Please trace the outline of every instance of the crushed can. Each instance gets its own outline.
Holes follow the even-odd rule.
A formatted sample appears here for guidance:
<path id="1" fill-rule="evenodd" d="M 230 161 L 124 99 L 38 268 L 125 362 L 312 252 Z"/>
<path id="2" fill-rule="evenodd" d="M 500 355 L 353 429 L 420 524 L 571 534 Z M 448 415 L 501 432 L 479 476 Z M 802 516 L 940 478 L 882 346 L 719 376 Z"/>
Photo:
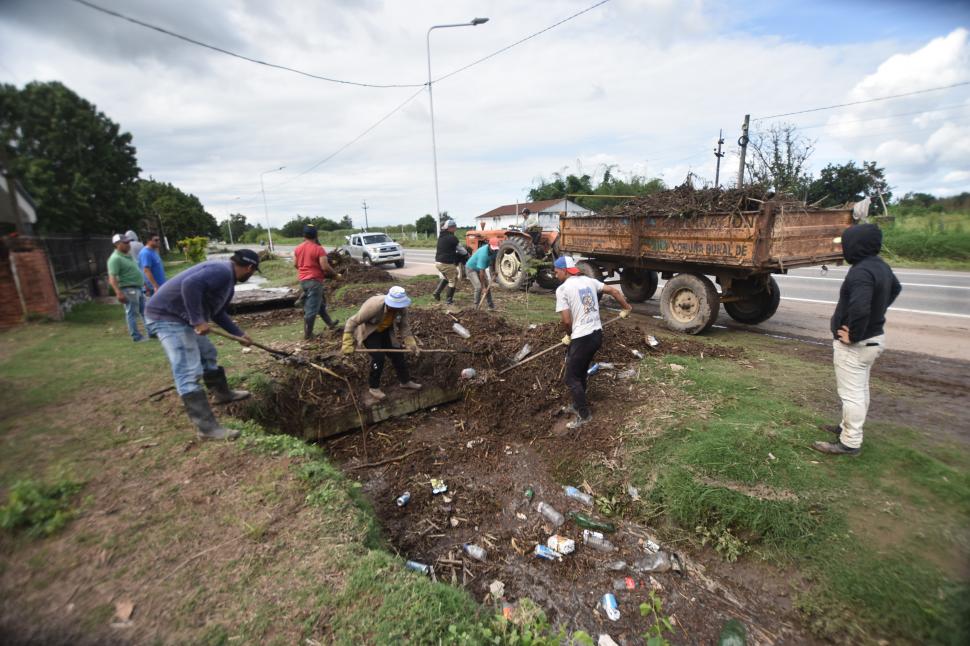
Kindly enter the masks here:
<path id="1" fill-rule="evenodd" d="M 635 590 L 637 587 L 637 581 L 632 577 L 626 577 L 614 579 L 613 584 L 614 590 L 623 591 Z"/>
<path id="2" fill-rule="evenodd" d="M 430 575 L 432 570 L 432 566 L 411 560 L 407 560 L 405 565 L 407 569 L 426 575 Z"/>
<path id="3" fill-rule="evenodd" d="M 601 598 L 600 604 L 607 616 L 612 621 L 618 621 L 620 618 L 620 612 L 618 608 L 618 603 L 614 594 L 608 593 Z"/>
<path id="4" fill-rule="evenodd" d="M 651 347 L 656 347 L 660 344 L 656 337 L 652 335 L 647 335 L 646 339 L 648 343 Z"/>
<path id="5" fill-rule="evenodd" d="M 563 556 L 555 550 L 545 545 L 537 544 L 534 551 L 534 555 L 537 557 L 548 560 L 561 561 Z"/>
<path id="6" fill-rule="evenodd" d="M 432 494 L 436 495 L 447 492 L 448 488 L 444 481 L 436 478 L 432 478 L 430 482 L 432 489 Z"/>
<path id="7" fill-rule="evenodd" d="M 575 551 L 575 541 L 566 537 L 556 534 L 547 539 L 546 545 L 560 554 L 567 555 Z"/>
<path id="8" fill-rule="evenodd" d="M 398 507 L 403 507 L 407 505 L 411 499 L 411 495 L 409 491 L 405 491 L 404 493 L 397 498 L 395 502 Z"/>

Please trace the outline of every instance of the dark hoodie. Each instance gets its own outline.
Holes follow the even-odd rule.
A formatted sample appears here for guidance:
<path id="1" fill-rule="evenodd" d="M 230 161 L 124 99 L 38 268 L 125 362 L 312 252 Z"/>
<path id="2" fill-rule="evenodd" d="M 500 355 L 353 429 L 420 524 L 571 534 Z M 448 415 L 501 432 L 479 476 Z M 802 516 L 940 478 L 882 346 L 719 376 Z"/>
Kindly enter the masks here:
<path id="1" fill-rule="evenodd" d="M 881 248 L 882 231 L 875 224 L 861 224 L 846 229 L 842 235 L 843 257 L 852 265 L 840 289 L 840 297 L 830 324 L 833 337 L 837 339 L 837 331 L 842 326 L 848 326 L 850 343 L 859 342 L 884 333 L 885 313 L 900 293 L 902 287 L 890 268 L 878 255 Z"/>

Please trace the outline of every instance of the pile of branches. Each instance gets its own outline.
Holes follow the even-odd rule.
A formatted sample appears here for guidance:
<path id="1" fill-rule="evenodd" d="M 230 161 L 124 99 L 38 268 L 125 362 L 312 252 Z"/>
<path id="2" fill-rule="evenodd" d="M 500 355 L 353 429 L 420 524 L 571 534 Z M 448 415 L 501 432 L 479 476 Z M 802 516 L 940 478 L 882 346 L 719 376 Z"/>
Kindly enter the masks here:
<path id="1" fill-rule="evenodd" d="M 632 217 L 644 216 L 689 218 L 717 213 L 734 213 L 760 209 L 760 203 L 769 198 L 767 191 L 761 187 L 751 186 L 738 189 L 695 188 L 688 182 L 675 188 L 636 198 L 603 213 L 605 214 Z"/>

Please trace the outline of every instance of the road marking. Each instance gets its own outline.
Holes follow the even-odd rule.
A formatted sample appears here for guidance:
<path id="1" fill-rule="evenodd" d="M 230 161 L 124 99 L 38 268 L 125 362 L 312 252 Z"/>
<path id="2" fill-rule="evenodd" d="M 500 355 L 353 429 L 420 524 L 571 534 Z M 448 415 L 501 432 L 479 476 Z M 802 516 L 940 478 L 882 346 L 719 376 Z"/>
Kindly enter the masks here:
<path id="1" fill-rule="evenodd" d="M 952 289 L 959 289 L 970 290 L 970 286 L 959 286 L 945 285 L 929 284 L 911 283 L 901 282 L 901 286 L 918 287 L 922 287 Z M 845 279 L 839 278 L 818 277 L 808 276 L 786 275 L 788 276 L 778 276 L 781 278 L 789 278 L 805 280 L 843 281 Z"/>
<path id="2" fill-rule="evenodd" d="M 926 272 L 908 271 L 904 269 L 894 269 L 893 270 L 895 274 L 900 275 L 925 276 L 934 277 L 955 278 L 970 279 L 970 272 L 956 273 L 932 272 Z M 828 267 L 827 272 L 848 272 L 849 269 L 842 267 Z M 796 275 L 789 273 L 788 276 Z"/>
<path id="3" fill-rule="evenodd" d="M 970 319 L 970 315 L 954 313 L 950 313 L 894 307 L 890 307 L 888 311 L 894 311 L 910 313 L 944 316 L 963 318 Z M 787 297 L 782 296 L 781 300 L 837 305 L 836 301 Z"/>

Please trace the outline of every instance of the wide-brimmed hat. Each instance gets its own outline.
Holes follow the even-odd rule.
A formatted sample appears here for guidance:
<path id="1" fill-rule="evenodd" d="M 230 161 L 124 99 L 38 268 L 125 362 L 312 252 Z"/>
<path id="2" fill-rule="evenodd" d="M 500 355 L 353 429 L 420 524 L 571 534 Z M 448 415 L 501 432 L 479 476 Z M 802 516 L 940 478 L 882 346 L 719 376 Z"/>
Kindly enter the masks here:
<path id="1" fill-rule="evenodd" d="M 569 256 L 561 256 L 554 261 L 554 268 L 564 270 L 571 275 L 578 275 L 580 272 L 576 265 L 575 260 Z"/>
<path id="2" fill-rule="evenodd" d="M 384 299 L 385 305 L 391 308 L 398 309 L 402 309 L 407 307 L 411 304 L 411 300 L 406 293 L 405 289 L 400 286 L 392 286 L 389 290 Z"/>

